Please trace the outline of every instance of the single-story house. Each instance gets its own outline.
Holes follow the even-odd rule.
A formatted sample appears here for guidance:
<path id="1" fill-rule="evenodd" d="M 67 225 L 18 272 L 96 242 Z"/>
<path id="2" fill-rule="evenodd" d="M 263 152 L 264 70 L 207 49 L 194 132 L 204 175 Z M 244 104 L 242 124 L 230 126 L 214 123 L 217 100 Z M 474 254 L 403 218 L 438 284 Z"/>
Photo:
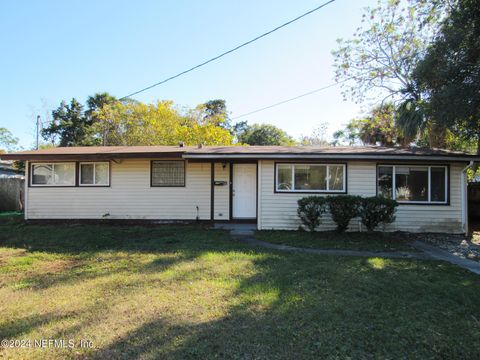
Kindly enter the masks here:
<path id="1" fill-rule="evenodd" d="M 14 166 L 13 161 L 4 160 L 0 160 L 0 177 L 23 177 L 24 173 L 24 171 L 16 169 Z M 1 156 L 3 154 L 0 154 L 0 158 Z"/>
<path id="2" fill-rule="evenodd" d="M 368 147 L 324 147 L 240 146 L 191 146 L 129 146 L 53 148 L 0 155 L 5 160 L 26 160 L 25 219 L 125 219 L 148 220 L 248 221 L 256 223 L 258 229 L 297 229 L 299 225 L 297 214 L 297 200 L 308 195 L 322 196 L 340 194 L 371 196 L 379 195 L 396 199 L 399 203 L 395 222 L 381 229 L 387 231 L 438 232 L 461 233 L 467 230 L 467 209 L 466 172 L 480 157 L 460 152 L 432 149 L 366 146 Z M 327 218 L 321 226 L 321 230 L 332 230 L 335 224 Z M 355 220 L 350 223 L 350 230 L 362 230 L 360 222 Z"/>

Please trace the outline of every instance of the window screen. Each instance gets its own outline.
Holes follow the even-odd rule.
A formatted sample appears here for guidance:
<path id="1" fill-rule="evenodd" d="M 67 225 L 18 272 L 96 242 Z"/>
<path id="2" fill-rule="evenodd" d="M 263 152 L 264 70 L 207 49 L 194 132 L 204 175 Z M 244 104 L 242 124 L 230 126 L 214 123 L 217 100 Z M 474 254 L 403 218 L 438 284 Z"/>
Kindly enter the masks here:
<path id="1" fill-rule="evenodd" d="M 178 187 L 185 186 L 185 165 L 184 161 L 152 161 L 151 176 L 151 186 Z"/>

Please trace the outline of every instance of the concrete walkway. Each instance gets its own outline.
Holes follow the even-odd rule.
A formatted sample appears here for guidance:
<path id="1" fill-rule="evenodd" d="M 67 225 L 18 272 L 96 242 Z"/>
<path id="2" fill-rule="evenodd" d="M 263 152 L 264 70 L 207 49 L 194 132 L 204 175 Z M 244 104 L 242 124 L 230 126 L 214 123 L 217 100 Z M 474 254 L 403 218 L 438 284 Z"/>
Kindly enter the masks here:
<path id="1" fill-rule="evenodd" d="M 340 256 L 371 257 L 376 257 L 398 259 L 436 260 L 446 261 L 463 268 L 480 276 L 480 263 L 470 260 L 461 258 L 437 247 L 418 241 L 412 244 L 415 248 L 421 251 L 420 253 L 404 252 L 385 252 L 363 251 L 350 250 L 330 249 L 300 248 L 286 245 L 276 244 L 257 240 L 254 236 L 255 227 L 249 224 L 239 224 L 235 225 L 227 224 L 230 226 L 222 227 L 215 227 L 229 230 L 233 238 L 237 240 L 253 246 L 258 246 L 270 249 L 284 251 L 325 255 Z"/>

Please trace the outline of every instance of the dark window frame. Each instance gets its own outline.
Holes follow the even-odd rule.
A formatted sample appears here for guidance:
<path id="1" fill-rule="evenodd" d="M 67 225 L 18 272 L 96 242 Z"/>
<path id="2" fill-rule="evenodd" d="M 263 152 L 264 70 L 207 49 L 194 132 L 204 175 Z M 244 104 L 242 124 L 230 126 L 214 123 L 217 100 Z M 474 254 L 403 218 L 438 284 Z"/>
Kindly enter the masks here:
<path id="1" fill-rule="evenodd" d="M 428 167 L 428 198 L 431 199 L 431 185 L 430 181 L 431 177 L 431 168 L 439 167 L 440 168 L 445 168 L 445 192 L 446 200 L 441 202 L 428 200 L 426 201 L 414 201 L 396 200 L 399 205 L 404 205 L 437 206 L 450 206 L 450 165 L 442 163 L 437 164 L 429 163 L 428 164 L 422 163 L 376 163 L 376 195 L 379 196 L 379 167 L 392 167 L 392 198 L 395 198 L 395 178 L 396 174 L 395 169 L 397 167 Z"/>
<path id="2" fill-rule="evenodd" d="M 110 160 L 104 160 L 82 161 L 72 161 L 55 160 L 51 161 L 34 161 L 28 162 L 28 188 L 45 188 L 80 187 L 84 188 L 107 187 L 111 187 L 112 179 L 112 168 Z M 43 164 L 57 164 L 59 163 L 70 163 L 75 164 L 75 183 L 72 185 L 38 185 L 32 183 L 33 169 L 32 171 L 34 165 Z M 108 176 L 109 178 L 108 185 L 91 185 L 87 186 L 83 185 L 80 185 L 80 163 L 93 163 L 91 162 L 109 163 L 109 169 Z"/>
<path id="3" fill-rule="evenodd" d="M 77 164 L 78 169 L 77 174 L 77 179 L 78 187 L 110 187 L 111 179 L 111 166 L 110 161 L 78 161 Z M 82 184 L 81 181 L 81 165 L 84 164 L 96 164 L 98 163 L 107 163 L 108 165 L 108 183 L 106 184 Z"/>
<path id="4" fill-rule="evenodd" d="M 158 160 L 151 160 L 150 163 L 150 187 L 175 188 L 186 187 L 186 161 L 184 160 L 162 160 L 156 159 Z M 155 162 L 182 162 L 183 164 L 183 185 L 155 185 L 153 182 L 153 166 Z"/>
<path id="5" fill-rule="evenodd" d="M 318 162 L 311 162 L 285 161 L 280 162 L 274 162 L 274 193 L 281 194 L 329 194 L 333 195 L 338 194 L 348 194 L 348 166 L 347 162 L 324 162 L 326 161 Z M 278 170 L 278 165 L 314 165 L 335 166 L 342 166 L 344 170 L 343 179 L 344 185 L 342 190 L 290 190 L 278 190 L 277 186 Z M 293 187 L 295 185 L 292 183 Z M 328 180 L 327 185 L 328 187 Z"/>
<path id="6" fill-rule="evenodd" d="M 52 187 L 56 188 L 67 187 L 76 187 L 77 183 L 77 178 L 78 174 L 76 162 L 74 161 L 54 161 L 50 162 L 29 162 L 28 185 L 29 187 L 44 188 L 48 188 Z M 57 164 L 74 164 L 74 183 L 69 185 L 61 184 L 55 185 L 57 184 L 34 184 L 33 181 L 34 172 L 33 170 L 35 165 L 54 165 Z"/>

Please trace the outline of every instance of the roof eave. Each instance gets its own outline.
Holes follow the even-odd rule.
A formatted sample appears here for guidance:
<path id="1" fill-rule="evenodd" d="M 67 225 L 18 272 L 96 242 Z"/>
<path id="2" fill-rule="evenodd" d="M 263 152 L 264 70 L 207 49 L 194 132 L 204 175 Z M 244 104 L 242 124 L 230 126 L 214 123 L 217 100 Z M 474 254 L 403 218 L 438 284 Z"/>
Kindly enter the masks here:
<path id="1" fill-rule="evenodd" d="M 5 160 L 24 161 L 45 161 L 49 160 L 53 161 L 66 160 L 109 160 L 133 158 L 182 158 L 183 152 L 161 152 L 159 153 L 149 152 L 143 153 L 106 153 L 84 154 L 20 154 L 22 153 L 4 154 L 0 155 L 0 158 Z"/>
<path id="2" fill-rule="evenodd" d="M 378 161 L 383 160 L 398 160 L 403 161 L 407 160 L 440 161 L 463 162 L 476 161 L 480 161 L 480 157 L 475 155 L 457 155 L 453 156 L 441 155 L 406 155 L 373 154 L 196 154 L 188 153 L 183 155 L 183 158 L 195 160 L 208 160 L 247 159 L 257 159 L 261 160 L 276 159 L 282 160 L 297 159 L 305 159 L 358 160 Z"/>

